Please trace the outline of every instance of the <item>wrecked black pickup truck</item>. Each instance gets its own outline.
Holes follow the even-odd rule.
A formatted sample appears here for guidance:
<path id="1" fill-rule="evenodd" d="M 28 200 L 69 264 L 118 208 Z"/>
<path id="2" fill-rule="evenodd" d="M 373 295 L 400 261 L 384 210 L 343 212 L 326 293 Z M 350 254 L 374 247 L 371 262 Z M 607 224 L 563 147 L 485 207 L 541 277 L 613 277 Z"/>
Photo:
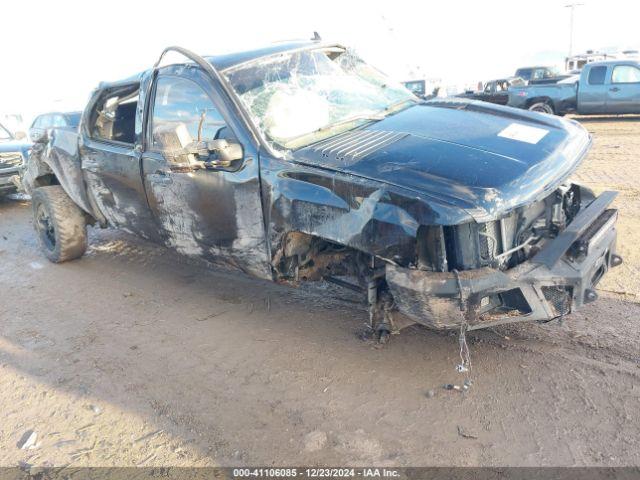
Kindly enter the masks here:
<path id="1" fill-rule="evenodd" d="M 33 155 L 23 180 L 32 194 L 36 228 L 45 254 L 54 263 L 80 257 L 87 247 L 86 224 L 117 227 L 185 253 L 229 265 L 261 278 L 291 283 L 326 279 L 361 292 L 370 304 L 370 324 L 383 341 L 397 326 L 398 317 L 439 329 L 474 329 L 518 321 L 548 321 L 596 299 L 595 286 L 609 268 L 622 262 L 615 252 L 617 211 L 608 207 L 616 194 L 608 191 L 596 198 L 590 190 L 566 181 L 590 149 L 590 136 L 577 122 L 485 103 L 464 100 L 423 102 L 340 45 L 303 41 L 232 55 L 203 58 L 176 46 L 165 50 L 188 57 L 186 62 L 161 67 L 164 52 L 155 67 L 132 78 L 98 86 L 83 113 L 79 133 L 53 129 L 40 155 Z"/>

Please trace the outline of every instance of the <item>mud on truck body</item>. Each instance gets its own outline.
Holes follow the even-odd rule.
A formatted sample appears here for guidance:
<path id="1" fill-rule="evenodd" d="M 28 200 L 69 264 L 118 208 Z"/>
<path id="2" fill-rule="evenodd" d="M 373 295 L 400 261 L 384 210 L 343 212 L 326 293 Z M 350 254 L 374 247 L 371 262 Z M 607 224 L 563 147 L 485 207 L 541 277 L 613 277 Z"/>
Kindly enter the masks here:
<path id="1" fill-rule="evenodd" d="M 99 85 L 84 112 L 79 133 L 54 130 L 27 167 L 25 183 L 32 192 L 36 228 L 46 255 L 54 262 L 80 257 L 86 247 L 86 224 L 121 228 L 184 253 L 231 265 L 260 278 L 288 282 L 328 280 L 361 292 L 369 301 L 371 326 L 384 340 L 403 317 L 436 329 L 460 328 L 473 329 L 526 320 L 545 321 L 565 315 L 596 298 L 595 286 L 608 269 L 622 262 L 615 252 L 617 210 L 608 208 L 616 193 L 607 192 L 596 198 L 590 190 L 566 181 L 588 152 L 590 135 L 574 121 L 473 101 L 421 101 L 340 45 L 302 42 L 231 55 L 203 58 L 176 46 L 166 49 L 187 56 L 188 62 L 153 68 L 127 80 Z"/>

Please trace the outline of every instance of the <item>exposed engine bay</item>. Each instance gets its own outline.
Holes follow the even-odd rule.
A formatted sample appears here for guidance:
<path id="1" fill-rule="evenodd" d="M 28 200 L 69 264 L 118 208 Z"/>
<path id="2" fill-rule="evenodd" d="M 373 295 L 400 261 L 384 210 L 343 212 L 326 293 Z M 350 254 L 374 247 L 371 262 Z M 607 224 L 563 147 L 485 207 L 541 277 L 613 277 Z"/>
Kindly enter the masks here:
<path id="1" fill-rule="evenodd" d="M 467 323 L 469 329 L 514 321 L 517 317 L 545 321 L 570 313 L 573 303 L 580 304 L 595 300 L 593 288 L 608 267 L 621 263 L 621 259 L 606 247 L 600 260 L 588 267 L 590 271 L 587 284 L 578 280 L 582 274 L 577 272 L 575 282 L 558 280 L 555 263 L 542 272 L 532 260 L 564 232 L 582 210 L 594 201 L 593 192 L 575 184 L 565 184 L 545 198 L 509 213 L 502 218 L 484 223 L 473 222 L 452 226 L 423 226 L 418 229 L 414 264 L 403 267 L 302 233 L 293 233 L 286 237 L 283 248 L 274 259 L 274 266 L 281 280 L 296 282 L 326 280 L 366 293 L 370 304 L 372 328 L 385 331 L 397 328 L 394 314 L 400 312 L 418 322 L 434 328 L 455 328 Z M 599 233 L 597 240 L 605 236 L 615 220 L 614 211 L 602 208 L 595 223 L 562 255 L 579 270 L 583 268 L 585 246 Z M 565 267 L 560 265 L 562 274 L 567 276 Z"/>

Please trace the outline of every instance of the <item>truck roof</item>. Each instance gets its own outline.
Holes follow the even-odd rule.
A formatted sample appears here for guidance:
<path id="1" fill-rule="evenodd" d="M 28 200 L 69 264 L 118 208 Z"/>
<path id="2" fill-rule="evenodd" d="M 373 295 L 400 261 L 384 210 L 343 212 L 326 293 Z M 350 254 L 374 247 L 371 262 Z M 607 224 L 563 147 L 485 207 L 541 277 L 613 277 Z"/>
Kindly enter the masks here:
<path id="1" fill-rule="evenodd" d="M 331 47 L 343 47 L 335 43 L 325 43 L 313 40 L 306 40 L 304 41 L 293 41 L 274 44 L 267 47 L 219 55 L 210 56 L 206 55 L 202 56 L 213 65 L 217 70 L 222 71 L 232 67 L 264 57 L 287 52 L 314 48 Z M 139 81 L 151 69 L 148 69 L 124 79 L 108 82 L 101 82 L 98 88 L 107 88 Z"/>

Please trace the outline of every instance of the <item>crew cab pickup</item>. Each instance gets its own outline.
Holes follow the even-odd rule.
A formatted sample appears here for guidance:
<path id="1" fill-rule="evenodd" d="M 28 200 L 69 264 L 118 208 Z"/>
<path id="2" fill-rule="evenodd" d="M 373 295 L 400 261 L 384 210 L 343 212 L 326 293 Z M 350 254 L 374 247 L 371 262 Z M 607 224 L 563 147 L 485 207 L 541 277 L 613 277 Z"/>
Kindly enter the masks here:
<path id="1" fill-rule="evenodd" d="M 549 85 L 533 85 L 517 87 L 512 87 L 509 91 L 509 106 L 552 114 L 561 115 L 572 113 L 587 115 L 592 114 L 627 114 L 640 113 L 640 63 L 626 59 L 590 63 L 584 66 L 579 77 L 563 80 L 558 83 Z"/>
<path id="2" fill-rule="evenodd" d="M 363 293 L 369 304 L 370 325 L 382 341 L 406 319 L 439 329 L 475 329 L 516 321 L 545 321 L 562 316 L 596 298 L 595 286 L 609 268 L 622 262 L 615 252 L 617 211 L 608 207 L 616 194 L 608 191 L 596 198 L 591 191 L 567 180 L 588 152 L 591 136 L 576 122 L 480 102 L 461 100 L 423 102 L 342 46 L 311 41 L 284 44 L 249 52 L 203 58 L 177 46 L 164 50 L 186 56 L 187 62 L 163 66 L 161 60 L 152 69 L 125 80 L 98 86 L 82 115 L 79 132 L 53 129 L 44 149 L 32 157 L 24 179 L 33 198 L 34 223 L 44 254 L 54 263 L 81 257 L 87 246 L 86 225 L 120 228 L 191 255 L 226 264 L 260 278 L 288 283 L 327 280 Z"/>

